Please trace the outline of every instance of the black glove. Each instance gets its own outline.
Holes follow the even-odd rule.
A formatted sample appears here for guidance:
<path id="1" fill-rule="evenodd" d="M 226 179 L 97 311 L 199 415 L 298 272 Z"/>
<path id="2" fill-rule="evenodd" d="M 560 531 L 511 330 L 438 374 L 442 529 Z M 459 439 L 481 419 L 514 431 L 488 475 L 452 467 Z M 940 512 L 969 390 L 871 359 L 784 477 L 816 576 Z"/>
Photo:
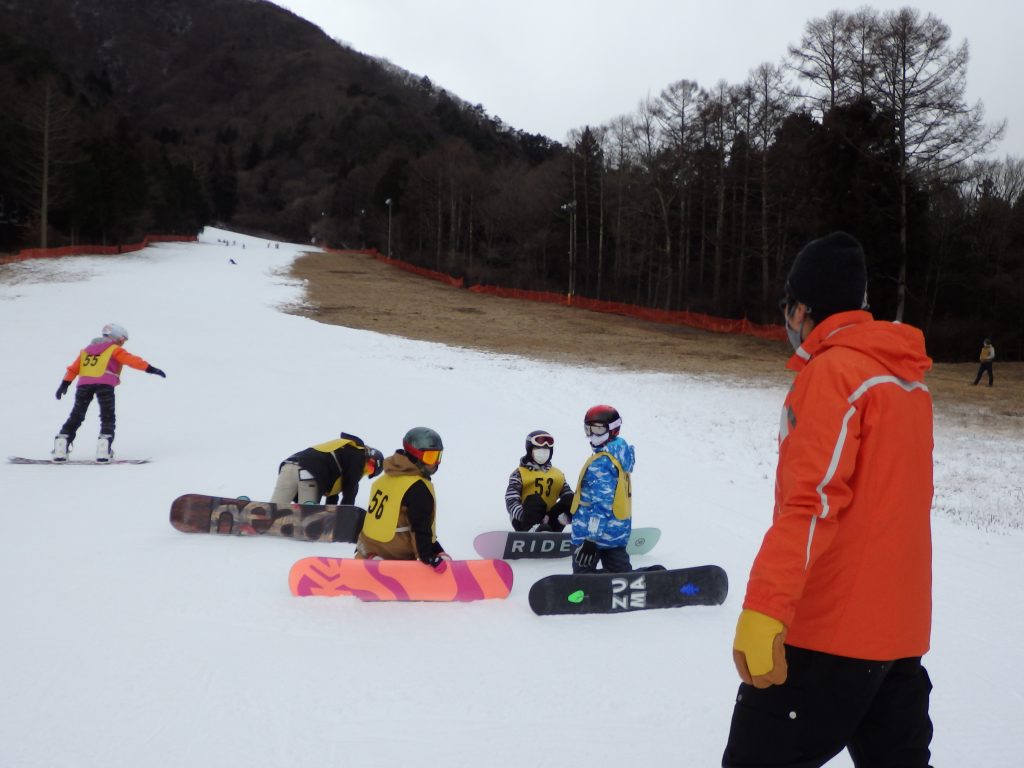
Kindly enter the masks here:
<path id="1" fill-rule="evenodd" d="M 597 547 L 596 543 L 590 540 L 585 540 L 577 549 L 573 555 L 573 559 L 577 566 L 583 569 L 588 569 L 593 567 L 597 553 Z"/>
<path id="2" fill-rule="evenodd" d="M 542 497 L 538 494 L 532 494 L 524 499 L 522 503 L 524 512 L 522 517 L 522 521 L 532 527 L 533 526 L 539 524 L 547 513 L 547 506 Z"/>
<path id="3" fill-rule="evenodd" d="M 437 570 L 446 560 L 439 555 L 432 553 L 431 554 L 425 555 L 420 558 L 423 563 Z"/>
<path id="4" fill-rule="evenodd" d="M 149 365 L 145 371 L 146 373 L 156 375 L 166 379 L 166 375 L 164 371 L 151 365 Z"/>
<path id="5" fill-rule="evenodd" d="M 60 400 L 67 392 L 71 383 L 70 381 L 63 379 L 55 394 L 57 400 Z"/>

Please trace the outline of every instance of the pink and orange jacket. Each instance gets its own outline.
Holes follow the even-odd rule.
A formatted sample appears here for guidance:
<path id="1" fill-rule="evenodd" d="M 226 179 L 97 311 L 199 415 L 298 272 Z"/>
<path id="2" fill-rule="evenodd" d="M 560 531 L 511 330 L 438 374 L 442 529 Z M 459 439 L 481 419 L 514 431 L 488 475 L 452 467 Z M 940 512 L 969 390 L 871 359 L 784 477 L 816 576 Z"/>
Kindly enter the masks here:
<path id="1" fill-rule="evenodd" d="M 151 365 L 142 358 L 127 352 L 123 347 L 107 339 L 99 339 L 94 341 L 82 350 L 76 358 L 67 368 L 64 380 L 69 382 L 79 377 L 78 386 L 94 384 L 106 384 L 116 387 L 120 382 L 120 372 L 125 365 L 138 370 L 144 371 Z M 84 361 L 87 365 L 90 358 L 101 359 L 109 349 L 110 351 L 105 367 L 99 375 L 95 376 L 85 375 L 79 376 Z"/>

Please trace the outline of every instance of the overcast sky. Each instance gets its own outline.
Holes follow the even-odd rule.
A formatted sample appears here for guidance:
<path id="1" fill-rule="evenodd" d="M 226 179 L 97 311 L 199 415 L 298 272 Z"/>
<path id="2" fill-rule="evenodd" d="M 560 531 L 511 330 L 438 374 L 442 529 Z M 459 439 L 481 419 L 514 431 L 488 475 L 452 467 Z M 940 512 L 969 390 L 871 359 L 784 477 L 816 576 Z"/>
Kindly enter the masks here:
<path id="1" fill-rule="evenodd" d="M 279 0 L 278 4 L 318 25 L 329 35 L 366 54 L 383 57 L 414 74 L 423 75 L 470 103 L 480 105 L 512 127 L 564 141 L 570 129 L 601 124 L 618 115 L 634 113 L 641 98 L 658 95 L 668 83 L 687 78 L 708 89 L 723 79 L 732 85 L 744 81 L 750 70 L 763 62 L 777 62 L 801 37 L 807 19 L 823 17 L 832 8 L 853 11 L 864 3 L 841 4 L 803 0 L 520 0 L 511 3 L 483 0 Z M 940 17 L 951 29 L 954 45 L 967 38 L 971 54 L 967 78 L 967 102 L 983 101 L 987 122 L 1008 121 L 1005 137 L 993 154 L 1024 157 L 1024 103 L 1019 82 L 1024 70 L 1024 5 L 1018 0 L 932 0 L 927 3 L 867 2 L 879 11 L 909 5 Z"/>

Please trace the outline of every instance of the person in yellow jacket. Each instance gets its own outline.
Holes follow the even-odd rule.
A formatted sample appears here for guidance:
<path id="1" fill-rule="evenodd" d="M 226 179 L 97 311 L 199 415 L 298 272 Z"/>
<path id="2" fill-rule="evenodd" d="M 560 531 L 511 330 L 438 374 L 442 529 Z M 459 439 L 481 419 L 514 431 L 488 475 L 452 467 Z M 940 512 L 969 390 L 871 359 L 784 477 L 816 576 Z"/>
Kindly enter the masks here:
<path id="1" fill-rule="evenodd" d="M 326 504 L 338 504 L 348 505 L 355 504 L 359 483 L 364 476 L 375 477 L 383 470 L 383 456 L 379 450 L 368 446 L 357 436 L 341 432 L 339 438 L 316 445 L 292 454 L 279 465 L 278 478 L 270 501 L 280 507 L 285 507 L 294 502 L 301 504 L 319 504 L 323 498 Z"/>
<path id="2" fill-rule="evenodd" d="M 979 368 L 975 379 L 972 385 L 977 385 L 980 381 L 983 374 L 987 372 L 989 388 L 993 386 L 993 363 L 996 356 L 994 347 L 989 338 L 984 338 L 983 345 L 979 357 Z"/>
<path id="3" fill-rule="evenodd" d="M 365 522 L 357 542 L 355 557 L 359 559 L 418 560 L 436 569 L 450 559 L 436 538 L 436 495 L 431 479 L 438 469 L 441 461 L 443 445 L 440 435 L 431 428 L 415 426 L 404 435 L 403 447 L 383 461 L 383 475 L 372 484 Z"/>
<path id="4" fill-rule="evenodd" d="M 927 768 L 933 727 L 928 713 L 931 683 L 921 660 L 930 645 L 932 591 L 930 513 L 933 490 L 933 401 L 923 377 L 931 365 L 921 331 L 906 324 L 877 321 L 865 310 L 866 260 L 860 244 L 845 232 L 836 232 L 807 244 L 798 254 L 788 275 L 783 313 L 794 354 L 787 365 L 797 373 L 782 409 L 773 519 L 752 566 L 733 644 L 733 659 L 741 679 L 722 765 L 817 768 L 845 749 L 857 767 Z"/>

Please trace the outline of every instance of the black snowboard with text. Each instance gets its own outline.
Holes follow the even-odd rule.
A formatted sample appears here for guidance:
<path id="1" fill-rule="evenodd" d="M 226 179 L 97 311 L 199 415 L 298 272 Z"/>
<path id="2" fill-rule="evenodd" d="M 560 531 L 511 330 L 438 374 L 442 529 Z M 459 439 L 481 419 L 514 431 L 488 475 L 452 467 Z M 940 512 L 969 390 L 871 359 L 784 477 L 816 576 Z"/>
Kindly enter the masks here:
<path id="1" fill-rule="evenodd" d="M 695 567 L 665 570 L 554 575 L 543 578 L 532 586 L 529 593 L 529 603 L 532 610 L 539 615 L 603 613 L 620 613 L 643 610 L 703 605 L 720 605 L 728 595 L 728 579 L 724 570 L 714 564 Z"/>

